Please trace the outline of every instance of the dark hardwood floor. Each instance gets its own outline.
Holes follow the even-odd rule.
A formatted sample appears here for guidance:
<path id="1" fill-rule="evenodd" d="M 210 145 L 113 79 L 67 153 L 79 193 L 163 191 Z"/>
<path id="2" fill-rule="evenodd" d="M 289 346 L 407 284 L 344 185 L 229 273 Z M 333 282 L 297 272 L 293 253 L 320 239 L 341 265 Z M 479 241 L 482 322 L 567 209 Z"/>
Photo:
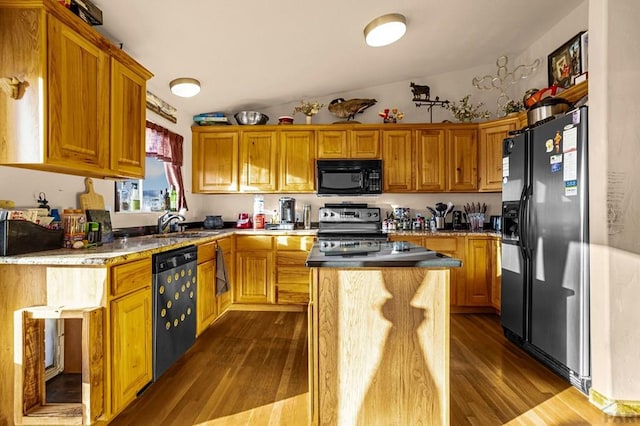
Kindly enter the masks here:
<path id="1" fill-rule="evenodd" d="M 230 311 L 221 318 L 200 337 L 190 351 L 113 421 L 113 425 L 307 425 L 307 364 L 306 313 L 286 312 L 246 312 Z M 621 423 L 629 424 L 629 420 L 608 417 L 589 403 L 587 397 L 506 340 L 503 336 L 498 317 L 494 315 L 451 315 L 451 369 L 450 373 L 451 401 L 451 425 L 587 425 Z"/>

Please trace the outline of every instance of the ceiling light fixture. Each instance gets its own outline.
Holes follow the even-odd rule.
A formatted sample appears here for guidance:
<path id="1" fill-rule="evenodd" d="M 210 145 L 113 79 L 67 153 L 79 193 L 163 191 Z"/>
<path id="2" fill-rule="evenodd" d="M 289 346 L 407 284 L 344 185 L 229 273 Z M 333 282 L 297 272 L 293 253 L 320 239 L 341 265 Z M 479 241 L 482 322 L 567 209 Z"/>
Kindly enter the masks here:
<path id="1" fill-rule="evenodd" d="M 393 13 L 378 17 L 371 21 L 364 29 L 364 34 L 367 45 L 374 47 L 381 47 L 392 43 L 400 39 L 406 33 L 406 18 L 402 15 L 397 13 Z"/>
<path id="2" fill-rule="evenodd" d="M 169 85 L 172 93 L 178 96 L 183 97 L 190 97 L 194 96 L 200 92 L 200 83 L 198 80 L 191 78 L 179 78 L 171 81 Z"/>

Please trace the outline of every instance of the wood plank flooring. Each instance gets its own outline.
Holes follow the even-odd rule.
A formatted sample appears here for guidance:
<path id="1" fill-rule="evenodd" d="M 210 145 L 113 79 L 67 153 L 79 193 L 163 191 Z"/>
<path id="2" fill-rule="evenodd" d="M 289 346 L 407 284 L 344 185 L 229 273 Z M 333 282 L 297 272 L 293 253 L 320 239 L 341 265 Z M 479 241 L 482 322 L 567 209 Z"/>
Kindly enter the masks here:
<path id="1" fill-rule="evenodd" d="M 251 312 L 229 311 L 200 337 L 192 349 L 110 424 L 119 425 L 306 425 L 308 416 L 306 313 L 294 312 Z M 609 417 L 590 404 L 585 396 L 504 338 L 497 315 L 451 315 L 451 425 L 594 425 L 619 423 L 632 424 L 629 420 Z"/>

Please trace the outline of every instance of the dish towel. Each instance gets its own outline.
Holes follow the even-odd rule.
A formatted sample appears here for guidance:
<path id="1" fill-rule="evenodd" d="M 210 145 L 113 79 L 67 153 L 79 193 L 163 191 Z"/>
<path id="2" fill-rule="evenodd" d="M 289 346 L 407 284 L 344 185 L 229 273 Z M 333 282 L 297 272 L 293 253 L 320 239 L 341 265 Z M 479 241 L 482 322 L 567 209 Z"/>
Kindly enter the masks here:
<path id="1" fill-rule="evenodd" d="M 216 296 L 218 296 L 228 291 L 229 291 L 229 286 L 224 258 L 223 251 L 220 247 L 217 247 L 216 252 Z"/>

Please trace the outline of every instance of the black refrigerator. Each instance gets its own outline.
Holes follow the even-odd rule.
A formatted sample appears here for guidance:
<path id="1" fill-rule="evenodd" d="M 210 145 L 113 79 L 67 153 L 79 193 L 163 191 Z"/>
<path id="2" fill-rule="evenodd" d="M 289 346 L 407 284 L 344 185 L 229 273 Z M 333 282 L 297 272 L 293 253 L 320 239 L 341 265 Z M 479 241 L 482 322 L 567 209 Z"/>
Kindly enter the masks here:
<path id="1" fill-rule="evenodd" d="M 502 251 L 501 321 L 505 336 L 587 394 L 590 384 L 589 295 L 589 244 L 588 228 L 587 107 L 585 106 L 503 140 Z"/>

